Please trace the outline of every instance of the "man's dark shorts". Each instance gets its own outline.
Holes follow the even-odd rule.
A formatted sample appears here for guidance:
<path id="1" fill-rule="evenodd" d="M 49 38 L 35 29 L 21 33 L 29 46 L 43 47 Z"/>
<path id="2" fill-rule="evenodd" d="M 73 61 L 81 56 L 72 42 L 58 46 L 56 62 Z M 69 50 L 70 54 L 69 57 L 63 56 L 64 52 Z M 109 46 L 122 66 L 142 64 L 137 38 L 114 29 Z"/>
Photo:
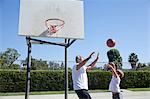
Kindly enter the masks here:
<path id="1" fill-rule="evenodd" d="M 75 91 L 77 94 L 79 98 L 80 99 L 91 99 L 91 97 L 88 92 L 88 90 L 84 89 L 80 89 L 82 90 L 75 90 Z"/>

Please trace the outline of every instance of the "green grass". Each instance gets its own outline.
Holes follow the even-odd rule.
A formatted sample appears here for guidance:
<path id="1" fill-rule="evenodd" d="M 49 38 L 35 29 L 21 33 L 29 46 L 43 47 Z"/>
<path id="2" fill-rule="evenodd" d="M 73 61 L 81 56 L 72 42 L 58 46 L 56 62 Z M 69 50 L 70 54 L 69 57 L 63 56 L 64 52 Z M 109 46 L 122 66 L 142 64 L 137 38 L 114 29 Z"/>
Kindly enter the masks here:
<path id="1" fill-rule="evenodd" d="M 62 91 L 42 91 L 40 92 L 31 92 L 28 94 L 33 95 L 40 95 L 53 94 L 63 94 L 66 92 Z M 0 96 L 14 96 L 25 95 L 25 92 L 13 92 L 15 93 L 10 92 L 4 93 L 0 92 Z M 89 90 L 90 93 L 103 92 L 108 92 L 108 90 Z M 67 93 L 71 94 L 75 94 L 75 92 L 74 91 L 70 91 Z"/>
<path id="2" fill-rule="evenodd" d="M 150 88 L 129 88 L 126 90 L 135 91 L 150 91 Z"/>
<path id="3" fill-rule="evenodd" d="M 18 92 L 10 93 L 11 92 L 6 93 L 0 92 L 0 96 L 15 96 L 22 95 L 26 95 L 22 92 Z"/>
<path id="4" fill-rule="evenodd" d="M 39 92 L 31 92 L 28 94 L 33 95 L 41 95 L 46 94 L 44 95 L 49 94 L 63 94 L 65 92 L 63 91 L 41 91 Z M 25 92 L 13 92 L 15 93 L 9 92 L 5 92 L 7 93 L 0 93 L 0 96 L 15 96 L 18 95 L 16 96 L 21 95 L 25 95 Z"/>

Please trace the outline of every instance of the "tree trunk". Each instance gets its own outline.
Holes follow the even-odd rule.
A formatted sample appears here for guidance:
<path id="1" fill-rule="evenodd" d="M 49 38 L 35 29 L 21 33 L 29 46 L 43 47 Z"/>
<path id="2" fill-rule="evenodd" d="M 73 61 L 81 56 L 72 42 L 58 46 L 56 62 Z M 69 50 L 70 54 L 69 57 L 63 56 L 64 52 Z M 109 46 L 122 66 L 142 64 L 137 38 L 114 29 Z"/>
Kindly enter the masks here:
<path id="1" fill-rule="evenodd" d="M 133 70 L 136 70 L 136 64 L 135 63 L 133 64 L 132 62 L 131 66 Z"/>

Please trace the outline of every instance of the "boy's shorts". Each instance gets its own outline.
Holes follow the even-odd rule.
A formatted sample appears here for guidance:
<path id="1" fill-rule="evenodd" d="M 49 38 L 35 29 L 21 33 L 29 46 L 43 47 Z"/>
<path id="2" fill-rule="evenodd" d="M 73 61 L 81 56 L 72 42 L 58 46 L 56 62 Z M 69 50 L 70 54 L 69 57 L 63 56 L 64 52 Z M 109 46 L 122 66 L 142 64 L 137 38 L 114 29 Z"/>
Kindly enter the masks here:
<path id="1" fill-rule="evenodd" d="M 123 99 L 123 97 L 121 93 L 112 93 L 112 99 Z"/>

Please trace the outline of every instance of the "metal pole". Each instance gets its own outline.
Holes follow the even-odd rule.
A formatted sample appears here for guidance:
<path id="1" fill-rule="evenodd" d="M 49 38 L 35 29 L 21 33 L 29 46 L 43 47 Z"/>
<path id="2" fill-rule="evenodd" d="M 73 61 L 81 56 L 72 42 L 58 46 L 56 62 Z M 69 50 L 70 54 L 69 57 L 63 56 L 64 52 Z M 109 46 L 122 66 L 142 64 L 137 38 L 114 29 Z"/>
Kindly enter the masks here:
<path id="1" fill-rule="evenodd" d="M 68 99 L 68 73 L 67 60 L 67 46 L 65 46 L 65 99 Z M 65 39 L 65 43 L 67 43 L 67 39 Z"/>
<path id="2" fill-rule="evenodd" d="M 30 37 L 25 38 L 27 39 L 28 51 L 27 62 L 27 66 L 26 79 L 26 86 L 25 99 L 29 99 L 30 83 L 30 73 L 31 59 L 31 46 Z"/>

